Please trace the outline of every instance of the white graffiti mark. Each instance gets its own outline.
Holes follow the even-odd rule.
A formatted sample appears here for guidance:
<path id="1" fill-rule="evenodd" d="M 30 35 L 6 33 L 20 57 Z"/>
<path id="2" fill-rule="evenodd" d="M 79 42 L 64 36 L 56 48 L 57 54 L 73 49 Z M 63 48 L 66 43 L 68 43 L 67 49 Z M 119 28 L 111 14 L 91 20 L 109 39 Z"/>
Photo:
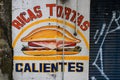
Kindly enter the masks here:
<path id="1" fill-rule="evenodd" d="M 101 30 L 100 34 L 95 42 L 95 44 L 97 44 L 100 38 L 103 34 L 105 29 L 106 24 L 104 23 Z M 100 30 L 95 31 L 97 32 L 98 31 Z M 96 34 L 97 34 L 98 33 L 96 33 Z"/>
<path id="2" fill-rule="evenodd" d="M 95 76 L 91 77 L 91 80 L 98 80 L 94 77 Z"/>
<path id="3" fill-rule="evenodd" d="M 94 35 L 94 39 L 96 39 L 95 44 L 97 44 L 102 36 L 103 38 L 103 39 L 101 43 L 96 57 L 95 60 L 92 65 L 94 65 L 105 79 L 108 80 L 110 80 L 110 78 L 106 75 L 104 71 L 103 60 L 103 46 L 106 38 L 108 34 L 112 33 L 118 30 L 120 30 L 120 25 L 118 21 L 120 20 L 120 12 L 118 12 L 119 16 L 117 18 L 117 14 L 116 16 L 117 12 L 115 11 L 112 12 L 112 17 L 108 26 L 106 26 L 106 23 L 103 23 L 102 28 L 99 35 L 98 34 L 98 38 L 97 35 L 99 31 L 100 30 L 96 30 L 96 34 Z M 112 26 L 112 25 L 114 21 L 116 25 L 117 25 L 115 29 L 110 30 L 110 29 Z M 100 59 L 100 65 L 101 66 L 97 65 L 97 60 Z M 94 76 L 90 78 L 93 80 L 97 80 L 96 79 Z M 96 38 L 97 36 L 97 40 Z"/>
<path id="4" fill-rule="evenodd" d="M 94 36 L 94 39 L 96 39 L 97 35 L 99 31 L 100 30 L 96 30 L 96 32 Z"/>

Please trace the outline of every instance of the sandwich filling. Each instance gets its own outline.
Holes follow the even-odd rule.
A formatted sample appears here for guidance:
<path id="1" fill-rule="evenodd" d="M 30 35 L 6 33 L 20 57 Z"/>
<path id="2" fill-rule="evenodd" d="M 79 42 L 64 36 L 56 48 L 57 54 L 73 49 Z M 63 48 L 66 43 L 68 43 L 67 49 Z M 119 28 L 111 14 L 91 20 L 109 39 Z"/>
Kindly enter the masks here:
<path id="1" fill-rule="evenodd" d="M 78 43 L 80 43 L 81 40 L 78 39 L 74 37 L 71 33 L 66 30 L 64 30 L 65 32 L 64 38 L 63 40 L 63 28 L 59 28 L 56 26 L 43 26 L 45 27 L 41 27 L 36 29 L 32 31 L 26 36 L 21 39 L 22 42 L 28 42 L 28 47 L 24 47 L 23 46 L 22 51 L 34 51 L 49 50 L 54 50 L 62 52 L 63 50 L 66 51 L 75 52 L 79 52 L 81 51 L 81 47 L 75 45 Z"/>
<path id="2" fill-rule="evenodd" d="M 58 41 L 54 42 L 56 41 L 46 41 L 48 42 L 44 41 L 36 41 L 34 42 L 28 42 L 28 45 L 34 47 L 45 47 L 51 49 L 53 49 L 64 46 L 64 47 L 71 46 L 75 46 L 77 44 L 73 42 L 68 42 Z M 63 43 L 64 43 L 64 44 L 63 45 Z"/>
<path id="3" fill-rule="evenodd" d="M 28 42 L 29 47 L 23 47 L 22 51 L 23 49 L 23 51 L 30 50 L 50 50 L 63 51 L 63 47 L 64 47 L 64 51 L 77 51 L 77 52 L 81 51 L 81 47 L 75 45 L 77 44 L 73 42 L 64 42 L 64 43 L 63 45 L 63 41 L 54 42 L 50 41 L 46 42 L 47 41 L 36 41 L 34 42 Z"/>

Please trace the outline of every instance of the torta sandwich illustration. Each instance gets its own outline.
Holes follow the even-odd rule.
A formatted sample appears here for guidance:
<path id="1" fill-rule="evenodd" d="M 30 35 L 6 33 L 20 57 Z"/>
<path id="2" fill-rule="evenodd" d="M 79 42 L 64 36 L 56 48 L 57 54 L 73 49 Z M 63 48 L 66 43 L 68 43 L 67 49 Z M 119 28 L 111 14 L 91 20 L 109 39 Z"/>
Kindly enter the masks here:
<path id="1" fill-rule="evenodd" d="M 65 29 L 62 28 L 58 26 L 51 25 L 49 26 L 44 26 L 36 29 L 32 31 L 27 35 L 20 40 L 23 42 L 28 42 L 28 46 L 27 47 L 23 47 L 22 49 L 23 53 L 29 55 L 42 56 L 57 55 L 63 55 L 61 54 L 68 55 L 72 55 L 77 54 L 81 51 L 81 47 L 77 46 L 76 45 L 82 41 L 76 38 L 69 32 Z"/>

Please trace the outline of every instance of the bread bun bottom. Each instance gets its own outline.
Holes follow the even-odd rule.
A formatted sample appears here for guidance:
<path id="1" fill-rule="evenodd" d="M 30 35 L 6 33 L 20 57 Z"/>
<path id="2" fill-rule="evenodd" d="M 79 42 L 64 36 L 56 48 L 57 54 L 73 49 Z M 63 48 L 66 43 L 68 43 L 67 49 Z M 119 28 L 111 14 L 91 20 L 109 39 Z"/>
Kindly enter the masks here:
<path id="1" fill-rule="evenodd" d="M 41 56 L 45 56 L 58 55 L 63 55 L 61 54 L 67 55 L 71 55 L 78 54 L 80 52 L 70 51 L 64 51 L 64 54 L 63 51 L 49 50 L 33 50 L 31 51 L 23 51 L 24 54 L 28 55 Z"/>

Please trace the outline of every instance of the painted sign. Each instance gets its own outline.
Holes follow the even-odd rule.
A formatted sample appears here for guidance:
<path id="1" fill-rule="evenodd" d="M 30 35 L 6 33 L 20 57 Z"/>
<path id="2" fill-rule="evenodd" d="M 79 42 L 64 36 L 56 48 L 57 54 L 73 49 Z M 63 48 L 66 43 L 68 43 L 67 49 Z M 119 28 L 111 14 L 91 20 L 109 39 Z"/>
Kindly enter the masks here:
<path id="1" fill-rule="evenodd" d="M 59 1 L 53 0 L 12 0 L 12 37 L 13 41 L 12 44 L 14 51 L 14 65 L 13 76 L 14 80 L 67 80 L 65 79 L 74 80 L 88 80 L 89 68 L 89 29 L 90 25 L 89 18 L 89 14 L 90 0 L 57 0 Z"/>

